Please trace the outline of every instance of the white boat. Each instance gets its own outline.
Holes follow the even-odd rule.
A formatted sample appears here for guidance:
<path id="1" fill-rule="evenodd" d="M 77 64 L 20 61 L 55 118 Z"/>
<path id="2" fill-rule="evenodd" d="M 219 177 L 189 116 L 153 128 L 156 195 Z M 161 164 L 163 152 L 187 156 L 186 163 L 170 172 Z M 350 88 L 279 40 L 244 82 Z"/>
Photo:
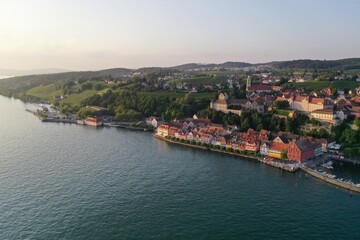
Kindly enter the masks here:
<path id="1" fill-rule="evenodd" d="M 332 161 L 328 161 L 330 162 L 327 162 L 321 165 L 321 166 L 329 169 L 333 169 L 333 165 L 332 167 L 333 162 Z"/>

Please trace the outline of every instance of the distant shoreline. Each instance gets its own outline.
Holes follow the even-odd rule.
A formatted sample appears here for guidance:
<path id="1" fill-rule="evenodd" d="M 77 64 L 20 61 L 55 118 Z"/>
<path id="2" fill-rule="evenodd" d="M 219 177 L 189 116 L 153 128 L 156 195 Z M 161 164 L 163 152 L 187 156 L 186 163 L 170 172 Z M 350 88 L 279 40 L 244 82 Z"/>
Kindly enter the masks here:
<path id="1" fill-rule="evenodd" d="M 16 76 L 1 76 L 0 74 L 0 79 L 3 79 L 15 77 Z"/>

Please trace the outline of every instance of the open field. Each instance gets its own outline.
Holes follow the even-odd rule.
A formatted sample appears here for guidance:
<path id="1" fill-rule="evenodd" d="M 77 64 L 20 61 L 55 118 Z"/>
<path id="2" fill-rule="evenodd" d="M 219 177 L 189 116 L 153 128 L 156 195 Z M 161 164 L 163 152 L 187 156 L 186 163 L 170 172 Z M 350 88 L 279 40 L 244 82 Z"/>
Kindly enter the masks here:
<path id="1" fill-rule="evenodd" d="M 178 98 L 183 98 L 189 92 L 140 92 L 138 93 L 147 96 L 166 96 Z M 210 93 L 191 93 L 195 100 L 205 100 L 209 99 L 209 100 L 213 97 L 214 93 L 212 92 L 208 92 Z"/>
<path id="2" fill-rule="evenodd" d="M 77 94 L 72 94 L 62 100 L 65 104 L 66 103 L 73 105 L 80 105 L 81 101 L 85 99 L 98 93 L 98 91 L 94 90 L 86 90 L 82 92 Z"/>
<path id="3" fill-rule="evenodd" d="M 62 95 L 62 91 L 60 90 L 56 90 L 55 86 L 54 84 L 50 84 L 48 85 L 35 87 L 27 91 L 27 94 L 35 97 L 49 101 L 55 98 L 53 97 L 56 96 Z"/>
<path id="4" fill-rule="evenodd" d="M 345 88 L 349 89 L 353 89 L 360 86 L 360 84 L 359 82 L 351 81 L 306 81 L 308 82 L 298 83 L 292 83 L 290 84 L 294 87 L 302 87 L 307 90 L 310 90 L 319 91 L 327 87 L 339 89 L 345 89 Z"/>
<path id="5" fill-rule="evenodd" d="M 62 91 L 60 90 L 56 90 L 55 86 L 54 84 L 50 84 L 48 85 L 35 87 L 27 91 L 27 94 L 42 99 L 49 101 L 53 100 L 54 96 L 58 96 L 62 95 Z M 75 105 L 79 105 L 81 101 L 93 95 L 97 94 L 98 91 L 92 90 L 86 90 L 80 93 L 73 93 L 68 95 L 62 102 Z"/>

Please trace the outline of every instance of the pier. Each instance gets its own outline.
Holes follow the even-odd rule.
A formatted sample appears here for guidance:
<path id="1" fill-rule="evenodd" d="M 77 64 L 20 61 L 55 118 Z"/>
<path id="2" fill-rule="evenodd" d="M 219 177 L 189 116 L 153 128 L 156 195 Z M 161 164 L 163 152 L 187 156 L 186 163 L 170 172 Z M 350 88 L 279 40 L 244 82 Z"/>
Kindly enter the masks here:
<path id="1" fill-rule="evenodd" d="M 360 186 L 357 184 L 352 183 L 350 182 L 342 181 L 342 180 L 330 177 L 324 174 L 322 174 L 311 168 L 305 166 L 305 165 L 301 165 L 303 166 L 300 166 L 301 170 L 310 175 L 326 182 L 331 184 L 351 191 L 360 193 Z"/>

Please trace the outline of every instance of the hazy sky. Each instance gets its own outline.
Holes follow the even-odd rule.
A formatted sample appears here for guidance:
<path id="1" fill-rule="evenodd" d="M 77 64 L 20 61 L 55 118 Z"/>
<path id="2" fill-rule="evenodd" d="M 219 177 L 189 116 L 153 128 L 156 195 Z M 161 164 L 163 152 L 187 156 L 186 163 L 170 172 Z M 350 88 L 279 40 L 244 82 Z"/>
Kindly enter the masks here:
<path id="1" fill-rule="evenodd" d="M 318 59 L 334 59 L 352 57 L 360 57 L 360 0 L 196 0 L 101 0 L 96 1 L 86 0 L 0 0 L 0 68 L 26 69 L 43 68 L 62 68 L 74 70 L 85 70 L 118 67 L 169 66 L 191 62 L 199 62 L 203 63 L 233 61 L 260 62 L 305 58 Z"/>

